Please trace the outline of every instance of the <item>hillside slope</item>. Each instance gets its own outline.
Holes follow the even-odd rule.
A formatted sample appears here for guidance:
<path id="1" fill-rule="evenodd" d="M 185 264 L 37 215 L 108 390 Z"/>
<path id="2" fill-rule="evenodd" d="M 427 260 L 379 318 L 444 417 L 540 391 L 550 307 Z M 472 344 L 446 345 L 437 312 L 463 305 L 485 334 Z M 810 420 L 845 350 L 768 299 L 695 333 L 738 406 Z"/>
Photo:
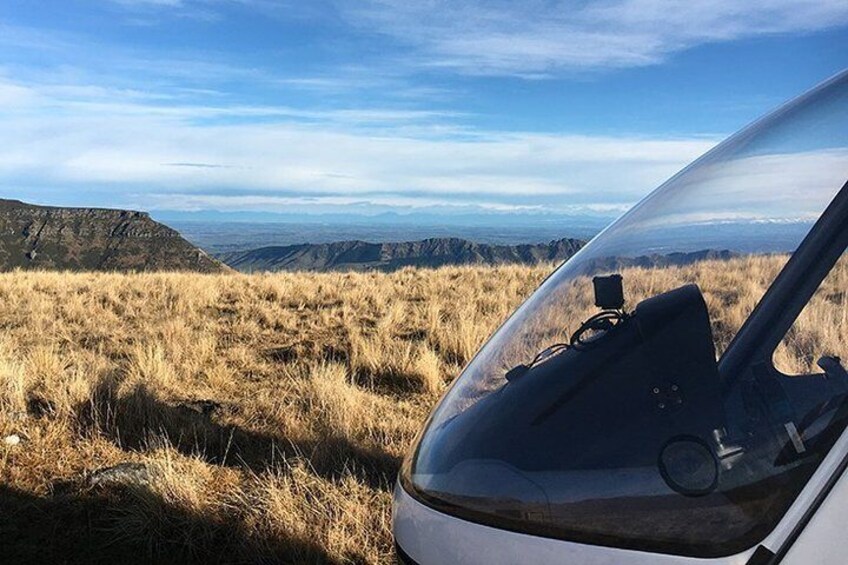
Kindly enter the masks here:
<path id="1" fill-rule="evenodd" d="M 550 265 L 403 270 L 392 273 L 280 273 L 269 275 L 124 274 L 23 272 L 1 274 L 0 398 L 0 562 L 17 564 L 287 563 L 375 565 L 394 562 L 390 519 L 392 491 L 403 456 L 443 391 L 486 339 L 550 272 Z M 726 346 L 785 261 L 785 255 L 700 261 L 683 267 L 622 269 L 629 303 L 697 280 L 711 313 L 718 352 Z M 792 375 L 815 369 L 816 352 L 846 356 L 848 264 L 843 264 L 827 279 L 774 357 L 776 365 Z M 585 279 L 578 294 L 547 320 L 557 331 L 544 331 L 553 344 L 596 310 Z M 2 443 L 12 435 L 18 443 Z"/>
<path id="2" fill-rule="evenodd" d="M 13 200 L 0 200 L 0 270 L 23 269 L 97 270 L 108 271 L 162 271 L 181 270 L 205 272 L 220 272 L 226 268 L 180 236 L 178 232 L 151 219 L 147 213 L 121 210 L 48 207 L 32 205 Z"/>
<path id="3" fill-rule="evenodd" d="M 249 251 L 220 254 L 218 258 L 231 267 L 245 272 L 258 271 L 321 271 L 344 270 L 373 270 L 392 271 L 406 266 L 427 267 L 474 264 L 488 265 L 511 264 L 536 264 L 544 262 L 560 262 L 570 257 L 580 249 L 585 242 L 574 239 L 563 239 L 544 244 L 504 245 L 481 244 L 458 238 L 433 238 L 419 241 L 395 243 L 372 243 L 361 241 L 346 241 L 323 244 L 310 244 L 265 247 Z"/>

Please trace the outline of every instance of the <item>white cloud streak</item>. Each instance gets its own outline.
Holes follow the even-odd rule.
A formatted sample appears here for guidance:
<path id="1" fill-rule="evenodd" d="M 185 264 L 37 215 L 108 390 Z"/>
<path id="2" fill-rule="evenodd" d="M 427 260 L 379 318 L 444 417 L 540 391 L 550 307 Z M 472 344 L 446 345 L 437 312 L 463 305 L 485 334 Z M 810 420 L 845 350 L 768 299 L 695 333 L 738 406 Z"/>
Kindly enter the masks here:
<path id="1" fill-rule="evenodd" d="M 657 197 L 634 217 L 646 217 L 645 221 L 633 222 L 641 229 L 652 229 L 703 223 L 718 223 L 724 221 L 760 221 L 779 222 L 816 220 L 844 183 L 848 169 L 848 148 L 843 146 L 828 149 L 759 155 L 704 165 L 680 177 L 662 189 L 664 197 Z"/>
<path id="2" fill-rule="evenodd" d="M 674 53 L 703 44 L 729 41 L 769 34 L 810 32 L 845 25 L 848 21 L 848 4 L 840 0 L 713 0 L 709 2 L 692 2 L 684 0 L 607 0 L 589 3 L 575 0 L 529 0 L 518 2 L 507 0 L 426 0 L 415 2 L 404 0 L 369 0 L 352 2 L 341 0 L 336 5 L 349 21 L 363 29 L 385 34 L 416 49 L 420 64 L 470 74 L 522 76 L 536 78 L 563 72 L 643 66 L 662 62 Z"/>
<path id="3" fill-rule="evenodd" d="M 284 209 L 289 199 L 305 199 L 317 206 L 355 200 L 402 206 L 464 205 L 553 208 L 615 206 L 633 202 L 713 144 L 713 139 L 652 139 L 471 130 L 456 123 L 451 113 L 403 111 L 377 108 L 352 111 L 297 111 L 286 108 L 238 106 L 186 106 L 138 97 L 135 93 L 94 88 L 23 84 L 0 79 L 0 184 L 13 190 L 17 183 L 32 187 L 73 189 L 80 195 L 110 187 L 117 202 L 131 198 L 147 207 L 196 207 L 205 200 L 209 206 L 245 206 L 259 202 Z M 199 166 L 177 166 L 173 164 L 203 164 Z"/>
<path id="4" fill-rule="evenodd" d="M 177 16 L 213 15 L 225 5 L 239 7 L 268 17 L 305 22 L 326 17 L 328 12 L 336 12 L 342 21 L 361 32 L 389 38 L 409 50 L 392 57 L 392 63 L 415 69 L 447 70 L 463 74 L 543 78 L 566 73 L 645 66 L 661 63 L 675 53 L 701 45 L 776 34 L 813 32 L 848 25 L 848 4 L 842 0 L 717 0 L 702 3 L 683 0 L 471 0 L 322 0 L 304 3 L 287 0 L 111 0 L 131 12 L 140 10 L 167 13 Z"/>

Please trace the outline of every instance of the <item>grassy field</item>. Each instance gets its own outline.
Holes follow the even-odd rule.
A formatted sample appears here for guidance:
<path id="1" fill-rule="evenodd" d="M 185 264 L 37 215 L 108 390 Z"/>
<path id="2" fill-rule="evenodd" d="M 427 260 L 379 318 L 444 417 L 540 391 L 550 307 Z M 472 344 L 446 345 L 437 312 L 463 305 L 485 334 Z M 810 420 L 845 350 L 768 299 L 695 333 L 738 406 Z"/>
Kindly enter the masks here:
<path id="1" fill-rule="evenodd" d="M 391 561 L 390 494 L 401 459 L 430 409 L 482 342 L 550 271 L 551 266 L 533 267 L 464 267 L 390 273 L 241 275 L 8 273 L 0 275 L 0 436 L 20 436 L 19 445 L 0 444 L 0 535 L 3 562 L 198 562 L 385 563 Z M 653 271 L 625 271 L 626 287 L 635 300 L 695 279 L 703 286 L 719 343 L 726 343 L 782 263 L 782 258 L 753 258 Z M 787 371 L 806 370 L 820 353 L 838 353 L 848 324 L 845 293 L 848 268 L 833 273 L 778 354 L 778 364 Z M 100 472 L 124 462 L 131 481 Z M 587 305 L 577 305 L 558 319 L 580 318 Z"/>

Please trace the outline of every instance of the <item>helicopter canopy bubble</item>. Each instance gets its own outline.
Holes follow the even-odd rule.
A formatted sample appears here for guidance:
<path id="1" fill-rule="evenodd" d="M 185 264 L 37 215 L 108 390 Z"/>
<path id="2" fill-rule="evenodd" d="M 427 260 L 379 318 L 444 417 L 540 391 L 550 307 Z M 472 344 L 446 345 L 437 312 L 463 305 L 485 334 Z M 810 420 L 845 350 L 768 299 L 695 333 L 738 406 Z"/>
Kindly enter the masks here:
<path id="1" fill-rule="evenodd" d="M 559 268 L 495 334 L 455 382 L 432 415 L 400 478 L 405 489 L 418 499 L 446 513 L 504 529 L 586 543 L 703 557 L 730 555 L 756 545 L 777 525 L 848 422 L 848 377 L 834 352 L 823 350 L 812 332 L 805 343 L 813 358 L 800 360 L 796 376 L 785 375 L 773 366 L 774 353 L 826 275 L 837 282 L 815 307 L 845 312 L 848 265 L 839 260 L 848 241 L 848 117 L 848 73 L 842 73 L 733 136 L 666 182 Z"/>

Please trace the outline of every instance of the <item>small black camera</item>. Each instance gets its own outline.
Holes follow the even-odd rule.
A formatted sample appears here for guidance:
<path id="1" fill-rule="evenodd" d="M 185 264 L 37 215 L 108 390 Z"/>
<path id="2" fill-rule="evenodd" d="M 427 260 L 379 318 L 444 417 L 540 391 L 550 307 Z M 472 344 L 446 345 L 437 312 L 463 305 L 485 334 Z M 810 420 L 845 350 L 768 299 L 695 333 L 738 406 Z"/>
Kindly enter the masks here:
<path id="1" fill-rule="evenodd" d="M 606 310 L 622 310 L 624 305 L 623 278 L 619 273 L 606 276 L 597 276 L 593 278 L 594 291 L 595 295 L 595 305 L 600 308 Z"/>

